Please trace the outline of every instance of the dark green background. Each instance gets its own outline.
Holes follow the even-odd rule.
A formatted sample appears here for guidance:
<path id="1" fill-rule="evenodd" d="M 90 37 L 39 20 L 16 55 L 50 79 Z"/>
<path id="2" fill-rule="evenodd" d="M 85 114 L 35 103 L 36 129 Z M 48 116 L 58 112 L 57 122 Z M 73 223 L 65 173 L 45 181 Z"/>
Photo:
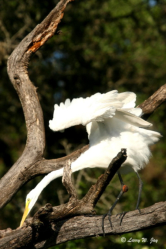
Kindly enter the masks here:
<path id="1" fill-rule="evenodd" d="M 86 97 L 97 92 L 103 93 L 115 89 L 122 91 L 134 91 L 137 95 L 137 104 L 141 103 L 162 85 L 166 83 L 166 1 L 126 0 L 105 0 L 101 1 L 93 0 L 76 0 L 68 5 L 63 19 L 58 28 L 62 33 L 53 37 L 30 59 L 29 74 L 32 81 L 38 89 L 38 93 L 44 114 L 46 134 L 46 143 L 45 158 L 59 158 L 79 148 L 88 143 L 87 135 L 84 127 L 80 126 L 69 128 L 63 133 L 53 133 L 48 127 L 48 121 L 52 119 L 54 102 L 59 103 L 67 98 Z M 0 125 L 0 178 L 4 175 L 21 154 L 24 148 L 26 140 L 26 132 L 23 112 L 17 95 L 8 78 L 6 68 L 7 58 L 16 46 L 49 12 L 57 2 L 52 0 L 48 1 L 30 0 L 23 1 L 15 0 L 0 0 L 0 112 L 1 116 Z M 153 124 L 153 129 L 160 132 L 163 136 L 159 143 L 152 147 L 153 156 L 145 169 L 140 173 L 144 183 L 140 207 L 143 208 L 160 201 L 165 201 L 166 189 L 165 157 L 166 125 L 165 113 L 166 108 L 164 103 L 153 115 L 149 120 Z M 97 248 L 101 249 L 116 248 L 166 248 L 165 230 L 164 226 L 149 230 L 124 235 L 127 239 L 131 237 L 135 239 L 147 238 L 148 243 L 121 243 L 121 236 L 110 236 L 73 241 L 60 245 L 55 248 Z M 22 215 L 26 195 L 37 183 L 43 177 L 37 177 L 26 185 L 14 196 L 12 200 L 0 213 L 0 230 L 8 227 L 15 228 L 19 225 Z M 31 213 L 31 216 L 41 206 L 48 202 L 56 205 L 68 201 L 68 195 L 61 183 L 61 179 L 57 179 L 44 189 Z M 137 177 L 134 173 L 123 177 L 129 189 L 115 209 L 114 213 L 135 209 L 138 191 Z M 81 198 L 95 180 L 104 170 L 98 169 L 88 169 L 74 174 L 75 183 Z M 120 191 L 120 185 L 117 177 L 115 177 L 100 200 L 96 208 L 97 214 L 106 213 Z M 152 237 L 159 240 L 157 244 L 149 242 Z"/>

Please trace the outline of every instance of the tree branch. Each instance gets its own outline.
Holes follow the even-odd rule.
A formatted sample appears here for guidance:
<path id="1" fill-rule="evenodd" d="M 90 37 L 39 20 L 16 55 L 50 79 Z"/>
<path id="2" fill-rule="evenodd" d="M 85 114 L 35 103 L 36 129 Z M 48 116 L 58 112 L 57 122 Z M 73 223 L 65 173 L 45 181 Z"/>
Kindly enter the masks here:
<path id="1" fill-rule="evenodd" d="M 90 205 L 91 203 L 92 207 L 96 207 L 95 206 L 103 193 L 110 182 L 113 178 L 116 173 L 127 158 L 126 151 L 126 149 L 121 149 L 121 153 L 120 151 L 117 156 L 114 158 L 113 159 L 104 173 L 98 179 L 95 185 L 92 185 L 85 197 L 84 196 L 83 200 L 85 203 L 90 202 Z"/>
<path id="2" fill-rule="evenodd" d="M 58 222 L 44 223 L 44 222 L 33 226 L 29 225 L 23 227 L 12 231 L 12 232 L 4 230 L 0 234 L 3 237 L 0 241 L 0 249 L 12 248 L 10 249 L 19 248 L 23 248 L 30 249 L 34 248 L 39 249 L 45 249 L 58 244 L 63 243 L 67 241 L 75 239 L 79 239 L 89 237 L 94 237 L 103 234 L 101 226 L 102 217 L 101 215 L 92 217 L 86 216 L 78 216 L 71 218 L 65 219 Z M 166 202 L 160 202 L 146 208 L 141 209 L 141 214 L 139 214 L 138 210 L 128 212 L 123 219 L 122 225 L 120 226 L 119 218 L 115 214 L 111 218 L 113 228 L 111 228 L 108 219 L 105 219 L 105 233 L 111 235 L 119 234 L 119 235 L 131 232 L 138 231 L 166 224 L 166 219 L 165 215 L 166 209 Z M 38 231 L 38 235 L 34 236 L 35 232 Z M 30 243 L 33 239 L 34 244 Z"/>
<path id="3" fill-rule="evenodd" d="M 53 36 L 63 16 L 63 12 L 70 0 L 61 0 L 58 4 L 42 22 L 27 36 L 23 40 L 13 52 L 9 58 L 8 63 L 8 73 L 11 81 L 19 96 L 24 112 L 27 131 L 27 140 L 25 148 L 22 155 L 1 180 L 0 183 L 0 207 L 2 207 L 8 202 L 21 186 L 34 177 L 38 175 L 45 174 L 62 167 L 73 161 L 84 151 L 88 149 L 87 146 L 65 157 L 59 159 L 47 160 L 43 158 L 43 153 L 45 146 L 45 137 L 43 115 L 36 91 L 36 89 L 33 85 L 28 76 L 27 68 L 31 54 L 36 52 L 49 38 Z M 21 228 L 12 231 L 8 230 L 0 231 L 1 238 L 0 243 L 0 248 L 47 248 L 53 245 L 74 239 L 83 238 L 90 236 L 102 235 L 101 220 L 101 216 L 85 217 L 87 216 L 78 216 L 69 219 L 70 216 L 84 214 L 94 214 L 93 208 L 111 179 L 120 165 L 114 170 L 112 170 L 113 162 L 110 167 L 98 180 L 92 187 L 87 194 L 82 200 L 77 200 L 75 193 L 73 200 L 58 207 L 53 207 L 49 204 L 39 210 L 32 219 L 28 219 L 26 224 Z M 105 234 L 119 234 L 147 228 L 158 225 L 165 224 L 166 220 L 165 216 L 166 202 L 156 204 L 151 207 L 141 210 L 141 215 L 136 211 L 130 212 L 125 215 L 121 226 L 119 226 L 119 220 L 112 215 L 113 231 L 110 226 L 108 221 L 105 222 Z M 166 85 L 164 85 L 144 103 L 140 105 L 145 115 L 149 115 L 160 105 L 166 100 Z M 72 193 L 72 187 L 67 190 Z"/>
<path id="4" fill-rule="evenodd" d="M 63 12 L 67 4 L 71 0 L 61 0 L 58 4 L 43 21 L 41 24 L 37 25 L 35 29 L 27 36 L 22 41 L 13 52 L 8 61 L 8 71 L 11 81 L 19 96 L 24 112 L 27 130 L 27 139 L 26 146 L 22 155 L 6 174 L 0 181 L 0 208 L 1 208 L 10 201 L 14 194 L 27 182 L 36 176 L 46 174 L 54 170 L 64 167 L 68 160 L 74 161 L 81 153 L 88 149 L 88 145 L 80 149 L 65 157 L 58 159 L 47 160 L 43 158 L 43 153 L 45 146 L 45 136 L 42 110 L 37 96 L 36 89 L 32 84 L 28 76 L 27 69 L 29 59 L 31 54 L 37 50 L 52 36 L 53 36 L 57 28 L 58 24 L 63 16 Z M 138 107 L 142 108 L 145 114 L 144 118 L 153 113 L 156 108 L 166 101 L 166 83 L 147 100 Z"/>
<path id="5" fill-rule="evenodd" d="M 66 189 L 70 197 L 69 203 L 71 200 L 71 202 L 74 201 L 74 202 L 77 201 L 78 197 L 77 196 L 76 189 L 75 189 L 73 184 L 72 181 L 71 177 L 72 173 L 71 168 L 71 164 L 70 159 L 66 164 L 66 166 L 64 168 L 62 180 L 62 182 Z"/>
<path id="6" fill-rule="evenodd" d="M 166 102 L 166 84 L 165 84 L 162 86 L 151 96 L 141 104 L 137 107 L 139 107 L 143 110 L 144 116 L 143 114 L 142 118 L 147 119 L 148 119 L 148 118 L 159 106 L 165 102 Z"/>
<path id="7" fill-rule="evenodd" d="M 57 27 L 63 16 L 63 12 L 67 5 L 70 0 L 61 0 L 58 4 L 43 21 L 43 22 L 35 27 L 34 30 L 25 37 L 16 48 L 11 55 L 8 60 L 8 73 L 11 81 L 14 87 L 17 92 L 20 99 L 22 105 L 25 118 L 26 125 L 27 131 L 27 139 L 25 148 L 22 155 L 18 160 L 0 181 L 0 187 L 1 191 L 0 200 L 0 207 L 3 207 L 12 197 L 24 183 L 28 181 L 31 177 L 27 173 L 30 168 L 35 165 L 40 161 L 42 161 L 42 157 L 45 146 L 45 136 L 43 116 L 42 110 L 37 96 L 36 89 L 31 82 L 28 76 L 27 68 L 29 60 L 31 54 L 39 49 L 49 38 L 53 36 L 57 28 Z"/>
<path id="8" fill-rule="evenodd" d="M 64 167 L 68 160 L 71 160 L 71 162 L 77 159 L 80 155 L 82 153 L 88 149 L 90 147 L 87 145 L 82 148 L 76 151 L 65 157 L 57 159 L 47 160 L 43 158 L 38 159 L 38 161 L 35 161 L 31 163 L 26 162 L 27 164 L 24 168 L 24 164 L 19 167 L 20 168 L 21 168 L 19 172 L 18 173 L 15 165 L 19 164 L 19 161 L 23 161 L 21 156 L 21 158 L 16 162 L 16 164 L 12 166 L 15 167 L 11 172 L 13 172 L 9 175 L 10 170 L 1 180 L 0 183 L 0 188 L 4 190 L 0 194 L 0 207 L 3 207 L 6 203 L 10 201 L 11 197 L 16 193 L 21 186 L 36 176 L 41 175 L 43 175 L 49 173 L 54 170 Z M 161 87 L 151 96 L 141 104 L 137 107 L 143 108 L 142 109 L 144 113 L 144 118 L 146 119 L 162 104 L 166 101 L 166 84 Z M 13 179 L 13 176 L 14 172 L 17 172 L 17 177 L 13 183 L 12 185 L 6 184 L 8 181 L 12 183 Z M 5 194 L 5 193 L 10 193 L 10 195 Z M 9 190 L 6 192 L 6 188 Z M 5 179 L 10 179 L 10 181 L 9 180 Z"/>
<path id="9" fill-rule="evenodd" d="M 66 170 L 71 166 L 67 164 L 64 169 L 63 178 L 62 180 L 68 192 L 71 196 L 68 203 L 52 208 L 51 204 L 48 204 L 49 208 L 49 215 L 46 209 L 42 207 L 39 210 L 34 216 L 34 221 L 38 220 L 40 224 L 43 219 L 44 216 L 48 223 L 51 220 L 56 220 L 63 219 L 67 217 L 71 217 L 76 215 L 87 214 L 94 214 L 95 212 L 94 208 L 97 202 L 107 186 L 118 170 L 123 162 L 126 160 L 126 150 L 122 149 L 120 153 L 115 157 L 109 165 L 105 172 L 99 177 L 96 183 L 97 184 L 92 185 L 87 194 L 80 200 L 78 200 L 74 187 L 71 181 L 71 172 Z"/>

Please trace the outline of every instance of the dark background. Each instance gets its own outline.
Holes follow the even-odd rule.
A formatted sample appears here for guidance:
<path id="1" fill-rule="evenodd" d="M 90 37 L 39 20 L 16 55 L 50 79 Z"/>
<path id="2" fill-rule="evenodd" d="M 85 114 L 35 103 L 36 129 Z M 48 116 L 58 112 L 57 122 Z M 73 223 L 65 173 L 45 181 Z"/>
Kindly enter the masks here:
<path id="1" fill-rule="evenodd" d="M 63 19 L 58 27 L 62 34 L 53 36 L 31 59 L 29 69 L 29 74 L 32 81 L 38 89 L 38 93 L 44 114 L 46 134 L 46 144 L 45 157 L 49 159 L 64 156 L 88 143 L 85 127 L 79 126 L 66 129 L 64 133 L 53 133 L 48 127 L 48 121 L 53 118 L 53 104 L 62 102 L 67 98 L 86 97 L 98 92 L 104 93 L 114 89 L 121 91 L 134 91 L 137 95 L 137 104 L 141 103 L 166 82 L 166 1 L 126 0 L 104 0 L 100 1 L 92 0 L 84 1 L 76 0 L 68 5 Z M 8 78 L 6 66 L 8 56 L 22 39 L 47 15 L 57 2 L 52 0 L 48 1 L 30 0 L 23 1 L 15 0 L 0 0 L 0 112 L 1 116 L 0 123 L 0 178 L 4 175 L 21 154 L 24 148 L 26 140 L 26 128 L 22 108 L 17 95 Z M 165 201 L 166 190 L 165 186 L 166 176 L 165 170 L 166 164 L 165 160 L 166 122 L 165 116 L 166 106 L 162 105 L 149 120 L 153 125 L 153 130 L 159 131 L 163 136 L 159 143 L 152 147 L 153 156 L 145 169 L 140 173 L 144 183 L 140 207 L 143 208 L 160 201 Z M 148 243 L 137 243 L 121 242 L 121 236 L 111 236 L 72 241 L 58 246 L 55 248 L 101 248 L 99 249 L 132 247 L 139 249 L 143 247 L 150 248 L 166 248 L 165 230 L 164 226 L 149 230 L 124 235 L 127 240 L 131 237 L 135 239 L 147 238 Z M 0 230 L 8 227 L 15 228 L 19 225 L 22 215 L 26 195 L 43 177 L 38 177 L 28 183 L 14 196 L 12 200 L 0 213 Z M 31 216 L 41 206 L 48 202 L 57 205 L 65 202 L 69 199 L 65 189 L 61 183 L 61 179 L 57 179 L 44 189 L 32 211 Z M 138 191 L 137 176 L 132 173 L 123 177 L 129 189 L 115 209 L 114 213 L 135 209 Z M 80 197 L 84 195 L 93 182 L 104 171 L 100 169 L 86 169 L 74 174 L 74 180 Z M 120 191 L 120 184 L 116 175 L 99 202 L 96 208 L 98 214 L 106 213 Z M 157 244 L 149 242 L 152 237 L 158 240 Z"/>

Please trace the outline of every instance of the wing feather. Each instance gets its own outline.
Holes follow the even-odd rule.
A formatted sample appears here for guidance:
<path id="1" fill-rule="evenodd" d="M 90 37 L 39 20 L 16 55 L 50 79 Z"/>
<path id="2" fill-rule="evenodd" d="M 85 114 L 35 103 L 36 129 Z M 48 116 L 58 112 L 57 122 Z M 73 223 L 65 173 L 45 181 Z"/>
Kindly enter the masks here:
<path id="1" fill-rule="evenodd" d="M 114 117 L 120 120 L 128 123 L 138 127 L 150 127 L 151 124 L 138 117 L 142 114 L 142 110 L 139 108 L 134 108 L 136 99 L 135 93 L 129 92 L 120 93 L 119 94 L 117 90 L 113 90 L 104 94 L 98 93 L 95 94 L 90 97 L 84 98 L 78 98 L 71 101 L 68 99 L 63 103 L 61 103 L 58 107 L 57 103 L 54 107 L 53 119 L 49 121 L 49 127 L 55 131 L 62 130 L 69 127 L 80 124 L 85 125 L 91 122 L 103 122 L 105 119 Z"/>
<path id="2" fill-rule="evenodd" d="M 54 110 L 53 119 L 49 121 L 49 127 L 53 130 L 55 131 L 62 130 L 69 127 L 80 124 L 85 125 L 93 121 L 101 122 L 105 119 L 109 117 L 113 117 L 113 115 L 115 115 L 116 108 L 120 108 L 124 105 L 123 104 L 122 102 L 118 100 L 117 95 L 118 97 L 118 91 L 114 90 L 104 94 L 98 93 L 97 93 L 85 99 L 81 98 L 73 99 L 70 103 L 70 100 L 66 100 L 65 103 L 60 103 L 59 107 L 57 104 L 54 106 Z"/>
<path id="3" fill-rule="evenodd" d="M 114 117 L 118 119 L 128 123 L 137 127 L 151 127 L 152 125 L 152 124 L 131 113 L 121 109 L 117 109 Z"/>

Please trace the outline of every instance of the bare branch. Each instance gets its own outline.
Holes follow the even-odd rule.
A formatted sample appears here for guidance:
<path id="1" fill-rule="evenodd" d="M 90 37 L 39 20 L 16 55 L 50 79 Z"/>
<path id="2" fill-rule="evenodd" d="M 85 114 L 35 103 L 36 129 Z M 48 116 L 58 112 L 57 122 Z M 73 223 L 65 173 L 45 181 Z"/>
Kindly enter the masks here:
<path id="1" fill-rule="evenodd" d="M 0 207 L 4 206 L 12 197 L 17 192 L 20 187 L 35 176 L 45 174 L 57 169 L 61 168 L 73 161 L 83 152 L 89 148 L 87 146 L 65 157 L 59 159 L 47 160 L 43 158 L 43 153 L 45 146 L 45 134 L 42 110 L 38 98 L 36 90 L 28 76 L 27 68 L 31 54 L 36 52 L 49 38 L 53 36 L 59 23 L 63 17 L 63 12 L 70 0 L 61 0 L 58 4 L 43 21 L 41 24 L 37 25 L 30 34 L 26 36 L 10 56 L 8 62 L 8 73 L 11 81 L 19 96 L 24 112 L 27 130 L 27 142 L 23 154 L 7 173 L 0 181 Z M 66 204 L 61 205 L 57 207 L 52 207 L 51 204 L 47 204 L 36 213 L 33 218 L 27 220 L 26 224 L 21 229 L 0 231 L 1 238 L 0 243 L 0 248 L 46 248 L 73 239 L 84 238 L 90 236 L 102 235 L 101 216 L 88 217 L 77 215 L 94 214 L 94 207 L 108 184 L 125 159 L 125 154 L 121 153 L 118 157 L 113 160 L 106 172 L 99 178 L 96 184 L 91 187 L 87 194 L 82 200 L 78 200 L 72 184 L 70 180 L 70 175 L 66 176 L 66 170 L 64 170 L 65 178 L 65 185 L 73 198 Z M 122 226 L 119 226 L 119 221 L 116 216 L 112 216 L 113 230 L 110 228 L 109 222 L 105 221 L 105 234 L 119 234 L 134 231 L 151 227 L 158 225 L 165 224 L 166 220 L 165 216 L 166 202 L 159 203 L 151 207 L 141 210 L 141 215 L 136 211 L 127 213 L 123 220 Z M 149 115 L 160 105 L 166 100 L 166 84 L 140 106 L 145 114 Z"/>
<path id="2" fill-rule="evenodd" d="M 0 208 L 4 206 L 13 196 L 21 186 L 36 176 L 46 174 L 54 170 L 64 167 L 68 159 L 72 161 L 76 159 L 80 154 L 88 148 L 88 145 L 82 149 L 75 152 L 66 157 L 58 159 L 49 160 L 43 159 L 43 153 L 45 146 L 45 136 L 43 119 L 43 115 L 35 88 L 32 84 L 28 76 L 27 69 L 29 59 L 31 54 L 36 51 L 55 33 L 58 24 L 61 20 L 63 16 L 63 11 L 70 0 L 61 0 L 58 4 L 43 21 L 41 24 L 37 25 L 35 29 L 26 37 L 22 41 L 14 51 L 8 61 L 8 72 L 12 83 L 18 94 L 23 107 L 27 129 L 27 139 L 26 146 L 22 155 L 6 174 L 0 181 Z M 156 93 L 140 106 L 145 114 L 146 115 L 152 113 L 156 108 L 166 100 L 166 96 L 165 92 L 166 84 L 156 92 Z"/>
<path id="3" fill-rule="evenodd" d="M 71 181 L 71 172 L 68 172 L 70 166 L 69 164 L 65 166 L 63 177 L 63 182 L 68 192 L 71 196 L 71 197 L 68 203 L 53 208 L 50 208 L 51 204 L 47 204 L 45 210 L 45 207 L 40 208 L 39 210 L 34 216 L 35 224 L 37 219 L 39 224 L 43 221 L 43 217 L 47 218 L 47 222 L 50 220 L 56 220 L 63 219 L 67 217 L 71 217 L 77 215 L 87 214 L 91 214 L 91 215 L 95 213 L 94 207 L 107 186 L 120 167 L 122 163 L 126 160 L 126 150 L 122 149 L 120 153 L 112 160 L 104 174 L 99 177 L 95 185 L 93 185 L 85 196 L 80 200 L 77 199 L 76 191 L 75 190 L 73 185 Z M 49 211 L 49 213 L 51 209 L 51 214 L 48 213 L 47 205 L 49 205 Z"/>
<path id="4" fill-rule="evenodd" d="M 89 237 L 94 237 L 99 235 L 103 235 L 101 225 L 102 215 L 90 217 L 88 216 L 77 216 L 72 218 L 54 222 L 54 219 L 48 223 L 46 223 L 43 217 L 43 221 L 34 225 L 29 225 L 32 224 L 32 219 L 29 219 L 29 224 L 13 231 L 2 231 L 0 235 L 4 237 L 0 241 L 0 248 L 3 249 L 9 248 L 13 249 L 17 247 L 18 248 L 23 248 L 30 249 L 34 248 L 39 249 L 45 249 L 58 244 L 63 243 L 69 240 L 84 238 Z M 160 202 L 146 208 L 141 209 L 141 216 L 137 210 L 128 212 L 123 219 L 121 227 L 118 217 L 113 214 L 112 219 L 113 229 L 111 228 L 108 219 L 105 220 L 105 233 L 110 235 L 121 234 L 147 229 L 158 226 L 165 225 L 166 223 L 166 219 L 165 215 L 166 209 L 166 202 Z M 49 206 L 46 209 L 48 214 Z M 33 238 L 33 244 L 31 243 Z"/>
<path id="5" fill-rule="evenodd" d="M 103 193 L 107 186 L 114 176 L 126 159 L 127 157 L 126 153 L 126 149 L 121 149 L 121 153 L 120 151 L 117 156 L 114 158 L 113 159 L 106 170 L 104 174 L 99 177 L 96 183 L 96 184 L 91 187 L 86 195 L 83 199 L 86 203 L 89 201 L 94 208 L 95 206 L 98 201 L 100 197 Z"/>
<path id="6" fill-rule="evenodd" d="M 69 159 L 68 162 L 67 162 L 65 167 L 64 168 L 63 176 L 62 178 L 62 182 L 65 187 L 67 191 L 70 196 L 70 201 L 74 201 L 77 200 L 77 196 L 76 189 L 75 189 L 71 179 L 71 173 L 72 175 L 71 166 L 71 162 Z"/>
<path id="7" fill-rule="evenodd" d="M 31 82 L 28 76 L 27 68 L 30 56 L 34 52 L 40 48 L 49 38 L 53 36 L 57 28 L 57 27 L 63 16 L 63 12 L 66 6 L 70 0 L 61 0 L 58 4 L 43 21 L 41 24 L 37 25 L 35 29 L 25 37 L 22 41 L 12 53 L 8 60 L 8 73 L 11 81 L 14 87 L 17 92 L 21 102 L 23 109 L 26 123 L 27 131 L 27 139 L 26 146 L 21 157 L 18 160 L 0 181 L 0 187 L 1 191 L 0 198 L 0 207 L 3 207 L 12 197 L 18 190 L 22 185 L 30 179 L 30 175 L 27 174 L 28 170 L 41 160 L 42 162 L 42 157 L 45 146 L 45 133 L 44 128 L 43 115 L 36 91 L 36 89 Z"/>
<path id="8" fill-rule="evenodd" d="M 158 107 L 166 101 L 166 84 L 165 84 L 162 86 L 151 96 L 141 104 L 137 107 L 140 107 L 143 111 L 144 115 L 143 116 L 144 119 L 147 119 Z"/>

